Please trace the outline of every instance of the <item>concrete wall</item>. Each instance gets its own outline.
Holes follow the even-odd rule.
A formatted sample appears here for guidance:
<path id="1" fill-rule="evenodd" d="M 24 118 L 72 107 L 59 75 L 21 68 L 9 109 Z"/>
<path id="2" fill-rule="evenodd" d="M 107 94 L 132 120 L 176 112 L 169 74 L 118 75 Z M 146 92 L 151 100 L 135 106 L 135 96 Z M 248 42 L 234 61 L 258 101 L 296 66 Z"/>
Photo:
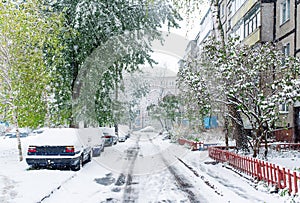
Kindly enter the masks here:
<path id="1" fill-rule="evenodd" d="M 286 23 L 281 23 L 281 4 L 286 0 L 278 0 L 276 4 L 276 40 L 284 38 L 288 33 L 292 32 L 295 27 L 295 20 L 294 16 L 295 12 L 294 7 L 295 3 L 294 0 L 290 0 L 290 8 L 291 6 L 290 13 L 290 19 L 285 22 Z"/>
<path id="2" fill-rule="evenodd" d="M 298 57 L 300 57 L 300 0 L 296 0 L 297 2 L 297 15 L 296 13 L 297 17 L 296 15 L 297 20 L 296 25 L 296 33 L 297 31 L 296 35 L 297 37 L 296 44 L 297 42 L 296 46 L 296 50 L 299 52 L 295 55 Z"/>
<path id="3" fill-rule="evenodd" d="M 263 3 L 261 6 L 261 13 L 260 11 L 261 17 L 261 40 L 262 42 L 273 41 L 274 39 L 274 26 L 273 28 L 274 22 L 274 3 Z"/>

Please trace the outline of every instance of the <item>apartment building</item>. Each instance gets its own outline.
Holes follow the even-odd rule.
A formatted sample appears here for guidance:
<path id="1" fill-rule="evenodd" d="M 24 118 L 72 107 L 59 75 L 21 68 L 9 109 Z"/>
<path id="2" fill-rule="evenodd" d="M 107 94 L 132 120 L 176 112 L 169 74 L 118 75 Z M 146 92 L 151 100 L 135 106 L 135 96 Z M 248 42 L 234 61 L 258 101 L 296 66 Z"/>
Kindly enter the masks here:
<path id="1" fill-rule="evenodd" d="M 208 9 L 200 22 L 200 28 L 195 40 L 197 45 L 201 50 L 203 44 L 210 36 L 214 36 L 215 35 L 214 30 L 214 26 L 212 16 L 212 12 L 211 8 L 208 8 Z M 223 16 L 225 16 L 224 14 Z"/>
<path id="2" fill-rule="evenodd" d="M 299 47 L 300 49 L 298 42 L 296 42 L 300 40 L 300 36 L 296 36 L 300 34 L 299 30 L 299 23 L 300 19 L 300 15 L 298 10 L 297 1 L 293 0 L 278 0 L 276 3 L 276 21 L 274 26 L 275 28 L 275 41 L 280 43 L 282 46 L 283 50 L 286 55 L 291 55 L 295 56 L 300 52 Z"/>
<path id="3" fill-rule="evenodd" d="M 274 4 L 273 0 L 228 0 L 222 2 L 221 7 L 221 16 L 224 21 L 223 22 L 224 26 L 223 26 L 227 36 L 239 36 L 242 43 L 250 45 L 250 46 L 260 42 L 272 41 L 274 37 L 274 26 L 273 28 L 274 20 Z M 223 14 L 226 17 L 222 17 Z M 223 12 L 222 10 L 227 10 Z"/>
<path id="4" fill-rule="evenodd" d="M 156 105 L 167 95 L 178 95 L 178 89 L 176 85 L 177 73 L 173 71 L 166 67 L 156 66 L 150 67 L 146 66 L 142 68 L 143 72 L 138 76 L 149 85 L 149 93 L 144 97 L 140 101 L 136 110 L 137 116 L 133 124 L 133 128 L 137 129 L 141 129 L 149 125 L 154 126 L 152 127 L 160 128 L 161 126 L 159 122 L 151 119 L 151 117 L 148 113 L 147 107 L 151 105 Z M 127 79 L 129 78 L 125 78 L 125 80 Z"/>
<path id="5" fill-rule="evenodd" d="M 227 40 L 229 36 L 238 36 L 241 43 L 253 46 L 258 43 L 269 42 L 277 42 L 283 52 L 287 55 L 300 57 L 300 0 L 221 0 L 219 4 L 219 12 L 225 36 L 225 40 Z M 288 126 L 290 137 L 292 133 L 295 141 L 300 141 L 300 101 L 291 106 L 288 106 L 284 104 L 280 105 L 280 110 L 281 114 L 285 119 L 281 127 L 287 128 Z M 204 38 L 208 36 L 209 33 L 214 33 L 211 31 L 207 28 L 214 29 L 213 23 L 210 27 L 208 22 L 213 22 L 211 9 L 209 9 L 202 19 L 199 33 L 196 38 L 198 47 L 201 47 Z M 284 129 L 283 133 L 287 133 Z"/>

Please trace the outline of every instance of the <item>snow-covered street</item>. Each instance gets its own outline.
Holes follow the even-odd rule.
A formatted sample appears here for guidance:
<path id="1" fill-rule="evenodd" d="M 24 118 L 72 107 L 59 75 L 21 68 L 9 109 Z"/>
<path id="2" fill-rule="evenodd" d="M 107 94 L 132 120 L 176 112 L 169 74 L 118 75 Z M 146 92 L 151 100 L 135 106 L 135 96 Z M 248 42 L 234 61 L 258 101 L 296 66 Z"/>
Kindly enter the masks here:
<path id="1" fill-rule="evenodd" d="M 2 167 L 0 169 L 0 202 L 18 202 L 22 203 L 41 202 L 113 202 L 193 202 L 283 202 L 287 199 L 276 194 L 270 194 L 261 187 L 256 188 L 254 182 L 249 178 L 242 177 L 237 173 L 222 164 L 218 164 L 208 157 L 207 151 L 191 151 L 183 146 L 171 143 L 155 133 L 135 133 L 126 141 L 110 147 L 106 147 L 100 157 L 94 157 L 92 162 L 88 163 L 78 172 L 66 170 L 30 170 L 25 161 L 18 162 L 15 139 L 1 138 L 1 154 L 0 159 Z M 35 137 L 29 137 L 22 139 L 24 153 L 26 146 Z"/>

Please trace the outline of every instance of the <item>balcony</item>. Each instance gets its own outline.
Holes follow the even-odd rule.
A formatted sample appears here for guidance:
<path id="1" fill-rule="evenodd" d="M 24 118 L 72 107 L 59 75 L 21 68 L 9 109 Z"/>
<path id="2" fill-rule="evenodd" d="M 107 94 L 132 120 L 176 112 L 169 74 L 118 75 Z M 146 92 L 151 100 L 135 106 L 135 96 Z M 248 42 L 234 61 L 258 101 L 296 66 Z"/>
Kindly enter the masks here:
<path id="1" fill-rule="evenodd" d="M 244 14 L 247 14 L 256 3 L 260 1 L 258 0 L 247 0 L 241 7 L 241 8 L 234 13 L 231 19 L 231 27 L 234 27 L 239 21 L 240 20 L 246 15 Z"/>

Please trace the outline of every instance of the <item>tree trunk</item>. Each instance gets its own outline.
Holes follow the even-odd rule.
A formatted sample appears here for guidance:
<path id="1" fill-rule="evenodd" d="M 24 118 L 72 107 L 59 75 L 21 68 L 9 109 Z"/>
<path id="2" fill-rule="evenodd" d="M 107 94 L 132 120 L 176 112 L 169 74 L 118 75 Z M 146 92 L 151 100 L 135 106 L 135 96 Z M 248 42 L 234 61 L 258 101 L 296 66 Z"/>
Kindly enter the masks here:
<path id="1" fill-rule="evenodd" d="M 129 121 L 129 128 L 131 131 L 132 127 L 132 123 L 130 119 Z"/>
<path id="2" fill-rule="evenodd" d="M 115 135 L 119 136 L 118 135 L 118 124 L 116 123 L 114 124 L 115 130 Z"/>
<path id="3" fill-rule="evenodd" d="M 259 150 L 260 144 L 262 140 L 262 131 L 261 127 L 258 127 L 257 132 L 256 130 L 256 134 L 255 141 L 253 151 L 254 151 L 253 153 L 253 157 L 256 158 L 259 153 Z"/>
<path id="4" fill-rule="evenodd" d="M 256 158 L 259 152 L 258 153 L 259 147 L 258 149 L 259 141 L 260 140 L 256 140 L 254 145 L 253 152 L 253 157 Z"/>
<path id="5" fill-rule="evenodd" d="M 265 146 L 265 150 L 264 154 L 266 161 L 267 159 L 268 150 L 268 146 L 267 135 L 268 133 L 264 133 L 264 138 Z"/>
<path id="6" fill-rule="evenodd" d="M 118 135 L 118 123 L 119 119 L 118 116 L 118 112 L 115 111 L 117 111 L 119 107 L 115 105 L 116 106 L 114 112 L 114 120 L 115 134 Z M 118 104 L 118 87 L 119 89 L 118 85 L 118 81 L 115 81 L 115 103 Z M 116 70 L 117 72 L 117 69 Z"/>
<path id="7" fill-rule="evenodd" d="M 72 94 L 71 113 L 71 117 L 69 118 L 70 122 L 70 128 L 77 128 L 79 127 L 79 123 L 77 123 L 75 117 L 73 107 L 74 109 L 74 101 L 75 101 L 79 98 L 80 90 L 80 84 L 76 84 L 76 83 L 80 83 L 82 81 L 77 81 L 79 72 L 79 65 L 76 61 L 76 54 L 74 50 L 72 53 L 73 62 L 72 60 L 71 67 L 73 72 L 72 73 L 72 81 L 71 86 Z"/>
<path id="8" fill-rule="evenodd" d="M 160 117 L 158 119 L 162 127 L 162 129 L 164 129 L 164 125 Z"/>
<path id="9" fill-rule="evenodd" d="M 229 110 L 229 111 L 231 115 L 234 119 L 232 119 L 234 137 L 236 141 L 236 146 L 238 150 L 241 150 L 245 152 L 249 152 L 248 144 L 247 139 L 247 134 L 245 130 L 243 125 L 243 121 L 240 114 L 237 109 L 235 105 L 230 105 Z"/>
<path id="10" fill-rule="evenodd" d="M 228 150 L 229 146 L 229 126 L 228 117 L 226 116 L 224 116 L 224 121 L 225 135 L 225 140 L 226 150 Z"/>
<path id="11" fill-rule="evenodd" d="M 20 162 L 23 161 L 23 157 L 22 148 L 19 129 L 18 122 L 17 109 L 18 108 L 14 106 L 13 109 L 13 122 L 15 126 L 16 130 L 17 145 L 19 154 L 19 160 Z"/>

